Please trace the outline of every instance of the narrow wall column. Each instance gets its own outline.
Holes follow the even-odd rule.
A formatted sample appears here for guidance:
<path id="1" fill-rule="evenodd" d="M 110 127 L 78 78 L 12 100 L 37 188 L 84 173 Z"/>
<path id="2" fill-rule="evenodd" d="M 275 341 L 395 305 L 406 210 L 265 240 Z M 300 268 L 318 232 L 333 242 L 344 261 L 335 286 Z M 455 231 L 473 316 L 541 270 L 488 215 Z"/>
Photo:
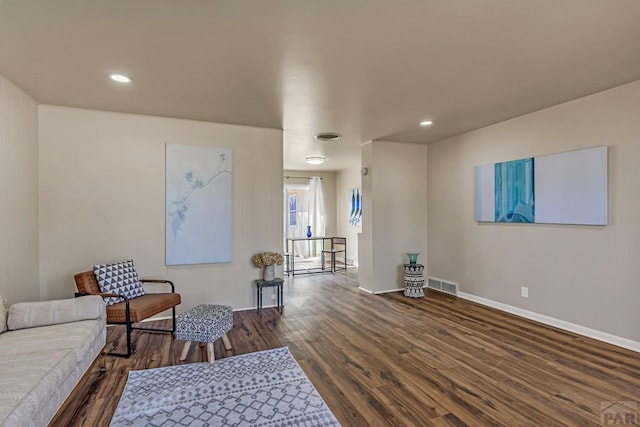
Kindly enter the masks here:
<path id="1" fill-rule="evenodd" d="M 372 141 L 362 146 L 362 166 L 368 169 L 367 175 L 362 177 L 363 195 L 363 232 L 359 254 L 360 262 L 360 287 L 375 294 L 403 288 L 402 277 L 403 273 L 402 264 L 407 263 L 407 252 L 417 252 L 421 254 L 417 262 L 427 265 L 427 145 L 378 141 Z"/>

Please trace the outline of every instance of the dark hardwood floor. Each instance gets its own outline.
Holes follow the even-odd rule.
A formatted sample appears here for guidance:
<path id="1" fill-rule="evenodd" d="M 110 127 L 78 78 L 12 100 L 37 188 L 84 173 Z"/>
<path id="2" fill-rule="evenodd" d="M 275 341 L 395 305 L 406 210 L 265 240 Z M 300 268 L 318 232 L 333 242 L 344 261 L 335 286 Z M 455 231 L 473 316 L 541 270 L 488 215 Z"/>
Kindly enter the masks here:
<path id="1" fill-rule="evenodd" d="M 234 329 L 228 334 L 234 350 L 225 354 L 221 339 L 214 344 L 217 358 L 284 346 L 288 347 L 343 426 L 601 426 L 601 403 L 607 401 L 640 401 L 640 359 L 637 353 L 541 325 L 460 299 L 429 291 L 424 299 L 414 300 L 397 293 L 376 296 L 360 291 L 351 275 L 328 274 L 292 278 L 285 283 L 285 311 L 282 315 L 274 309 L 266 309 L 260 317 L 254 310 L 234 313 Z M 129 359 L 100 356 L 51 423 L 55 426 L 107 426 L 115 410 L 129 370 L 176 365 L 183 345 L 167 334 L 133 332 L 138 351 Z M 205 361 L 206 347 L 192 346 L 186 363 Z M 122 327 L 110 327 L 107 345 L 123 345 Z"/>

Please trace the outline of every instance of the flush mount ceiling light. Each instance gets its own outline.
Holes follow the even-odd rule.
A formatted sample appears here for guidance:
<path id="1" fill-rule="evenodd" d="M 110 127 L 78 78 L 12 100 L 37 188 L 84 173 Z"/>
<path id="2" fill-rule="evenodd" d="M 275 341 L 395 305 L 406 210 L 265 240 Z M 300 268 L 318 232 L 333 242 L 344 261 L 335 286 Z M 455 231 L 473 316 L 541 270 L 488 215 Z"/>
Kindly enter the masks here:
<path id="1" fill-rule="evenodd" d="M 323 164 L 326 160 L 326 158 L 322 156 L 310 156 L 305 158 L 305 162 L 312 165 L 318 165 Z"/>
<path id="2" fill-rule="evenodd" d="M 126 75 L 122 74 L 112 73 L 113 74 L 109 74 L 109 78 L 114 81 L 120 83 L 130 83 L 132 82 L 132 78 Z"/>
<path id="3" fill-rule="evenodd" d="M 433 122 L 432 120 L 424 120 L 419 123 L 421 127 L 422 126 L 430 126 L 434 123 Z"/>
<path id="4" fill-rule="evenodd" d="M 315 138 L 321 141 L 336 141 L 341 138 L 342 134 L 335 132 L 322 132 L 315 135 Z"/>

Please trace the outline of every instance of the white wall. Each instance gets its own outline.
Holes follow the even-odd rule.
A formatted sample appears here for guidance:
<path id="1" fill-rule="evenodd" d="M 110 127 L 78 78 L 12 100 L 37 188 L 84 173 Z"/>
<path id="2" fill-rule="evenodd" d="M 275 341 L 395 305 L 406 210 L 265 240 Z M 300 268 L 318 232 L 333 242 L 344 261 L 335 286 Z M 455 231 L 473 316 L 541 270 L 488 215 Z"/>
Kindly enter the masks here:
<path id="1" fill-rule="evenodd" d="M 373 204 L 373 174 L 373 142 L 369 141 L 362 145 L 361 150 L 361 166 L 368 168 L 368 174 L 361 178 L 363 195 L 365 195 L 362 200 L 362 231 L 359 236 L 358 247 L 358 261 L 359 265 L 358 272 L 359 288 L 370 291 L 374 289 L 373 276 L 373 223 L 374 219 Z"/>
<path id="2" fill-rule="evenodd" d="M 337 235 L 343 237 L 347 237 L 347 259 L 352 261 L 354 265 L 358 266 L 358 234 L 362 232 L 362 224 L 356 227 L 349 224 L 349 220 L 351 212 L 351 194 L 353 188 L 361 188 L 362 184 L 361 175 L 360 171 L 361 169 L 360 161 L 349 168 L 342 170 L 337 173 L 336 192 L 337 199 L 336 204 L 337 211 L 336 215 L 337 225 Z"/>
<path id="3" fill-rule="evenodd" d="M 461 291 L 640 342 L 640 280 L 640 215 L 640 166 L 640 82 L 636 82 L 432 144 L 428 149 L 428 223 L 429 243 L 428 266 L 430 275 L 460 283 Z M 474 196 L 473 167 L 477 165 L 561 152 L 599 145 L 609 145 L 609 226 L 478 223 L 474 222 Z M 529 287 L 529 299 L 519 297 L 521 286 Z"/>
<path id="4" fill-rule="evenodd" d="M 0 195 L 2 199 L 0 203 L 0 294 L 11 304 L 16 302 L 39 299 L 38 271 L 38 103 L 0 74 Z"/>
<path id="5" fill-rule="evenodd" d="M 282 230 L 282 131 L 276 130 L 127 114 L 113 113 L 42 105 L 40 109 L 40 262 L 41 292 L 44 298 L 70 297 L 75 289 L 73 274 L 91 269 L 93 264 L 118 261 L 129 257 L 134 258 L 140 277 L 159 277 L 174 280 L 183 298 L 182 311 L 199 303 L 228 304 L 237 309 L 256 305 L 253 280 L 261 277 L 261 272 L 251 264 L 251 256 L 262 250 L 280 251 Z M 165 267 L 165 143 L 204 145 L 232 148 L 233 163 L 233 261 L 229 263 Z"/>
<path id="6" fill-rule="evenodd" d="M 367 238 L 360 242 L 371 246 L 371 265 L 360 266 L 361 287 L 375 293 L 379 293 L 403 288 L 403 264 L 408 263 L 407 252 L 420 252 L 419 263 L 427 265 L 427 145 L 379 141 L 374 141 L 363 146 L 362 157 L 363 166 L 368 167 L 370 173 L 362 179 L 364 196 L 363 225 L 363 235 L 370 233 L 370 242 Z M 363 267 L 370 270 L 363 277 L 361 271 Z M 366 199 L 371 199 L 371 206 Z"/>

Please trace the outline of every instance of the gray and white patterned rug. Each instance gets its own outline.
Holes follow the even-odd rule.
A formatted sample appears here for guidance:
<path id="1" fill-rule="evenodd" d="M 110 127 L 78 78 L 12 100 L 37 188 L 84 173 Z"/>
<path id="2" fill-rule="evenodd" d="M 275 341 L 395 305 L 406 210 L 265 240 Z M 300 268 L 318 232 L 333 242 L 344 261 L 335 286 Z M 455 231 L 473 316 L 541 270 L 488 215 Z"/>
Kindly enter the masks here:
<path id="1" fill-rule="evenodd" d="M 110 426 L 309 426 L 340 426 L 338 422 L 287 348 L 282 348 L 220 359 L 212 363 L 198 363 L 129 372 L 128 380 Z"/>

